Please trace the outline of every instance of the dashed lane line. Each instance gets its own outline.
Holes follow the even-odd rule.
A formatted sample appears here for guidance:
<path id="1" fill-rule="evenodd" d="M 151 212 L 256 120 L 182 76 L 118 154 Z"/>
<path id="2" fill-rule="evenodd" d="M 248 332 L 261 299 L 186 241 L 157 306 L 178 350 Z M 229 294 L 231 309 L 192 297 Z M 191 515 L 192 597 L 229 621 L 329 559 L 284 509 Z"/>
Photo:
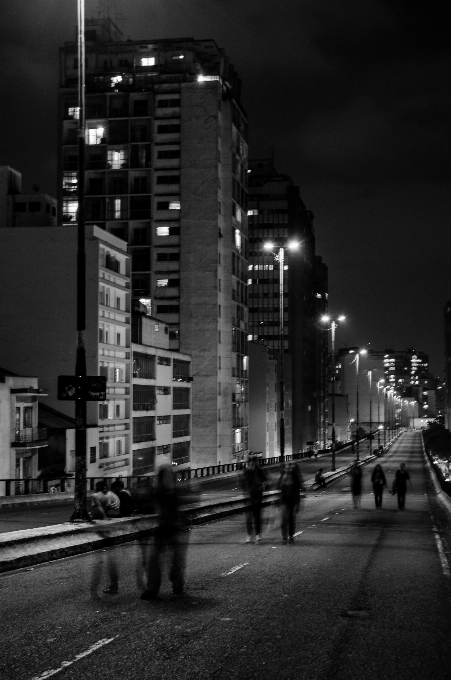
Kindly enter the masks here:
<path id="1" fill-rule="evenodd" d="M 321 522 L 328 521 L 326 520 L 330 519 L 330 517 L 326 517 L 322 519 Z"/>
<path id="2" fill-rule="evenodd" d="M 119 636 L 115 636 L 111 638 L 106 638 L 102 639 L 95 643 L 89 648 L 83 652 L 75 656 L 75 658 L 69 661 L 63 661 L 59 667 L 55 669 L 51 669 L 46 671 L 38 676 L 34 676 L 31 680 L 44 680 L 61 672 L 78 661 L 88 656 L 104 646 L 110 643 Z"/>
<path id="3" fill-rule="evenodd" d="M 249 564 L 248 562 L 244 563 L 234 566 L 230 571 L 222 573 L 221 576 L 225 577 L 226 576 L 230 575 L 241 569 Z"/>

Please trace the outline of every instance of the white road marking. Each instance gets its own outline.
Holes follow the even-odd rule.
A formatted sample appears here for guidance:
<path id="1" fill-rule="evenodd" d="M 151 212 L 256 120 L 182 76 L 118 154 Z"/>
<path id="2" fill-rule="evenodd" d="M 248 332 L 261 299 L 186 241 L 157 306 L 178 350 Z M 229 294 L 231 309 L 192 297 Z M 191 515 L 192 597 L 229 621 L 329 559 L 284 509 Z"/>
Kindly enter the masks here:
<path id="1" fill-rule="evenodd" d="M 299 531 L 293 534 L 293 537 L 297 536 L 303 533 L 302 529 L 301 531 Z"/>
<path id="2" fill-rule="evenodd" d="M 322 519 L 321 522 L 323 522 L 329 519 L 330 519 L 330 517 L 326 517 Z"/>
<path id="3" fill-rule="evenodd" d="M 245 566 L 249 564 L 250 563 L 243 563 L 232 567 L 232 568 L 229 572 L 225 572 L 220 575 L 222 576 L 227 576 L 232 574 Z"/>
<path id="4" fill-rule="evenodd" d="M 59 673 L 68 667 L 72 665 L 77 661 L 91 654 L 99 649 L 104 646 L 110 643 L 119 636 L 114 636 L 116 637 L 102 639 L 97 642 L 85 651 L 75 656 L 74 660 L 68 661 L 63 661 L 60 667 L 56 669 L 51 669 L 46 671 L 42 674 L 38 676 L 34 676 L 31 680 L 43 680 Z"/>

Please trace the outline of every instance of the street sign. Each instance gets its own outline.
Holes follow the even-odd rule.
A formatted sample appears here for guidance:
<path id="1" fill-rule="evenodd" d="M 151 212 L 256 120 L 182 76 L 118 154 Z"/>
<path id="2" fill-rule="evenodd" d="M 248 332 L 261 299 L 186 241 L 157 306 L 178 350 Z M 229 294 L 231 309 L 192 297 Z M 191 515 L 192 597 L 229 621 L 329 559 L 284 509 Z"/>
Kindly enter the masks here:
<path id="1" fill-rule="evenodd" d="M 73 400 L 84 399 L 87 401 L 105 401 L 107 397 L 106 394 L 106 382 L 107 380 L 105 376 L 58 376 L 58 400 Z"/>

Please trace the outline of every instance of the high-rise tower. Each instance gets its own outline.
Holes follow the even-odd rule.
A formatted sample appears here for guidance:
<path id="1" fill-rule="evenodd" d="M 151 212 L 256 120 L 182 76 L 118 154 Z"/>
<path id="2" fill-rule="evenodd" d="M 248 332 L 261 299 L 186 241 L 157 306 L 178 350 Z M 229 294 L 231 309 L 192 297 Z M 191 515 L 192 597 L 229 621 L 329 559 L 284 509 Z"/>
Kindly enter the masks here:
<path id="1" fill-rule="evenodd" d="M 132 299 L 144 301 L 152 315 L 165 321 L 169 327 L 170 347 L 192 355 L 193 380 L 192 399 L 192 466 L 229 462 L 247 449 L 247 309 L 246 305 L 247 245 L 247 119 L 239 100 L 240 82 L 224 51 L 212 40 L 181 39 L 125 41 L 111 18 L 86 21 L 86 222 L 97 225 L 129 242 L 132 259 Z M 77 43 L 69 41 L 61 50 L 59 188 L 60 222 L 64 224 L 76 222 L 77 202 Z"/>

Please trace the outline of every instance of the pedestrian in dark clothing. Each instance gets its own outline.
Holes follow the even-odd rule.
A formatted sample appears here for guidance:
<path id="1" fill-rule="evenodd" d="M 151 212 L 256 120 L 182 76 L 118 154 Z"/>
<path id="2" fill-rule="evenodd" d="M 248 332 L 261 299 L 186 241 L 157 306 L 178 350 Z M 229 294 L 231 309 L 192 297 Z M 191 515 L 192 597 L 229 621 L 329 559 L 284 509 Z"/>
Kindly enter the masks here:
<path id="1" fill-rule="evenodd" d="M 186 557 L 188 532 L 182 532 L 186 525 L 181 512 L 181 496 L 171 464 L 166 464 L 160 467 L 156 477 L 154 496 L 158 517 L 158 523 L 155 529 L 154 539 L 147 564 L 147 589 L 141 594 L 141 599 L 148 600 L 157 599 L 162 577 L 162 559 L 167 549 L 170 554 L 170 568 L 169 577 L 172 583 L 173 593 L 177 595 L 182 595 L 184 591 Z"/>
<path id="2" fill-rule="evenodd" d="M 371 478 L 371 483 L 372 481 L 376 508 L 381 508 L 382 506 L 383 491 L 385 486 L 387 485 L 386 478 L 381 465 L 377 464 L 374 469 Z"/>
<path id="3" fill-rule="evenodd" d="M 409 481 L 410 483 L 410 476 L 408 472 L 404 463 L 401 463 L 400 468 L 396 471 L 395 478 L 393 485 L 393 490 L 397 493 L 398 503 L 398 507 L 401 511 L 405 506 L 405 499 L 407 483 Z"/>
<path id="4" fill-rule="evenodd" d="M 354 509 L 358 509 L 360 506 L 362 490 L 362 473 L 361 468 L 357 460 L 351 466 L 349 474 L 351 478 L 351 493 L 352 493 Z"/>
<path id="5" fill-rule="evenodd" d="M 118 497 L 120 502 L 119 515 L 121 517 L 127 517 L 131 516 L 134 510 L 134 503 L 131 494 L 129 490 L 124 488 L 124 484 L 121 480 L 117 480 L 111 485 L 111 489 Z"/>
<path id="6" fill-rule="evenodd" d="M 317 472 L 315 476 L 315 482 L 320 486 L 323 488 L 326 488 L 326 482 L 323 473 L 323 468 L 320 468 Z"/>
<path id="7" fill-rule="evenodd" d="M 255 534 L 255 542 L 261 541 L 261 515 L 262 509 L 263 493 L 266 483 L 266 474 L 258 464 L 256 457 L 253 457 L 241 476 L 240 485 L 249 497 L 250 505 L 246 513 L 246 519 L 247 535 L 246 542 L 252 542 Z"/>
<path id="8" fill-rule="evenodd" d="M 298 467 L 295 463 L 287 462 L 284 470 L 279 477 L 276 488 L 280 489 L 281 514 L 281 523 L 282 539 L 283 543 L 287 543 L 287 539 L 291 544 L 294 540 L 295 526 L 295 513 L 299 510 L 300 502 L 300 493 L 302 486 L 302 478 Z"/>

